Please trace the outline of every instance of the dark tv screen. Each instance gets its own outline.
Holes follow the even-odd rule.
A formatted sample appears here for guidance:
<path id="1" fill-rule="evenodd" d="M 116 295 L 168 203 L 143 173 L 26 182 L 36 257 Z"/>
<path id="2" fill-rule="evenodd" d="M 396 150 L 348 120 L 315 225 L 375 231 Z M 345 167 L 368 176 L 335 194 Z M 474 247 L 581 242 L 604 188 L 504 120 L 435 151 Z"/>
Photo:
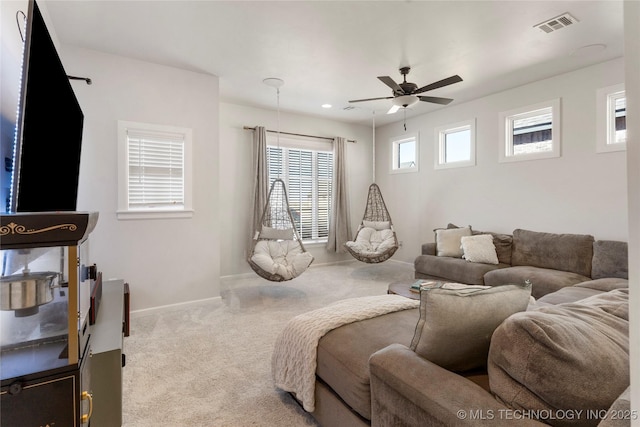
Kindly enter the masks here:
<path id="1" fill-rule="evenodd" d="M 76 211 L 83 125 L 84 116 L 35 0 L 30 4 L 24 53 L 22 91 L 18 116 L 16 136 L 16 150 L 13 175 L 14 179 L 11 212 Z"/>

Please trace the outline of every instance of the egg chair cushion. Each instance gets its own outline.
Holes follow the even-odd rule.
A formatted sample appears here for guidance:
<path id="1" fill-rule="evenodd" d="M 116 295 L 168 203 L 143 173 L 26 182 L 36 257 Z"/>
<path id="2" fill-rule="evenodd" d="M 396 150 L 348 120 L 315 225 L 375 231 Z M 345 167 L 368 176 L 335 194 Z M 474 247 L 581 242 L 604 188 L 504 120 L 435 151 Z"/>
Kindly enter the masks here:
<path id="1" fill-rule="evenodd" d="M 358 254 L 367 255 L 380 255 L 396 245 L 394 233 L 391 229 L 376 230 L 375 228 L 367 227 L 363 227 L 358 233 L 355 241 L 346 242 L 347 246 Z"/>
<path id="2" fill-rule="evenodd" d="M 295 278 L 307 269 L 313 260 L 313 256 L 309 253 L 304 251 L 297 241 L 293 240 L 284 240 L 280 241 L 272 240 L 261 240 L 256 243 L 251 260 L 263 270 L 271 275 L 276 274 L 281 276 L 286 280 Z"/>

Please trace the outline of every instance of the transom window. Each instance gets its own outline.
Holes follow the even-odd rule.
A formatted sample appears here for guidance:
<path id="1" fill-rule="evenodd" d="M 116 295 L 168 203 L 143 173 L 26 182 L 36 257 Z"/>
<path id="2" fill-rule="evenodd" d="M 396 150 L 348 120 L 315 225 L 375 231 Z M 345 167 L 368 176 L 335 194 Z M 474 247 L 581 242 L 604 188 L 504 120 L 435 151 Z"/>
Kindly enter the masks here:
<path id="1" fill-rule="evenodd" d="M 470 120 L 436 128 L 436 159 L 435 168 L 439 169 L 456 167 L 475 166 L 475 120 Z"/>
<path id="2" fill-rule="evenodd" d="M 560 157 L 560 99 L 521 108 L 500 114 L 500 120 L 504 130 L 501 134 L 501 142 L 500 161 L 503 162 Z"/>
<path id="3" fill-rule="evenodd" d="M 122 219 L 135 217 L 176 216 L 180 217 L 191 216 L 190 164 L 191 129 L 120 121 L 118 125 L 119 137 L 119 186 L 118 217 Z"/>
<path id="4" fill-rule="evenodd" d="M 597 152 L 605 152 L 625 150 L 627 138 L 626 131 L 626 96 L 623 83 L 601 89 L 597 92 L 597 107 L 598 111 L 597 118 Z"/>
<path id="5" fill-rule="evenodd" d="M 296 142 L 283 142 L 280 147 L 276 145 L 267 145 L 267 151 L 270 186 L 276 178 L 280 178 L 285 182 L 286 186 L 289 206 L 300 237 L 304 242 L 326 242 L 329 234 L 329 220 L 331 213 L 331 207 L 333 172 L 333 154 L 331 144 L 320 143 L 315 149 L 290 147 Z"/>
<path id="6" fill-rule="evenodd" d="M 418 139 L 418 133 L 411 134 L 397 137 L 391 138 L 392 158 L 391 173 L 418 171 L 418 162 L 419 152 L 418 148 L 419 144 Z"/>

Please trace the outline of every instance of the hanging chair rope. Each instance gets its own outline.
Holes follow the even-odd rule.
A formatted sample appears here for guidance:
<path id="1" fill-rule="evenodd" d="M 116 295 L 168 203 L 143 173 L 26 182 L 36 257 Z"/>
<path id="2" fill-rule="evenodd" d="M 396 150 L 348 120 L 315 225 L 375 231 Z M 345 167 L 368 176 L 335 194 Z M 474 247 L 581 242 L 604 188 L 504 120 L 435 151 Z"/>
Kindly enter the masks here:
<path id="1" fill-rule="evenodd" d="M 260 221 L 261 229 L 255 231 L 253 243 L 247 262 L 258 275 L 270 281 L 280 282 L 293 279 L 303 272 L 313 261 L 313 257 L 306 250 L 301 240 L 289 206 L 285 184 L 283 180 L 279 178 L 274 180 L 270 188 L 265 206 Z M 266 269 L 255 260 L 256 250 L 261 241 L 270 241 L 274 244 L 281 245 L 294 255 L 286 260 L 294 265 L 293 270 L 286 268 L 290 266 L 283 261 L 267 260 L 270 268 L 279 262 L 285 270 L 278 269 L 275 271 Z M 292 248 L 289 242 L 295 242 L 296 248 Z M 263 260 L 265 254 L 261 254 Z"/>

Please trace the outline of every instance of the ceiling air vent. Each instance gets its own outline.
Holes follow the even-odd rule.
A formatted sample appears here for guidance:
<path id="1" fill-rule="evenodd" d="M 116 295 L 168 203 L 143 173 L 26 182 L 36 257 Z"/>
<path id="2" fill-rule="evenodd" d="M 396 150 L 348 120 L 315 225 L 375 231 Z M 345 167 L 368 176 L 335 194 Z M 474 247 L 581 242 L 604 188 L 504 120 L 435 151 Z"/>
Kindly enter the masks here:
<path id="1" fill-rule="evenodd" d="M 534 26 L 536 28 L 538 28 L 546 33 L 549 33 L 564 28 L 580 21 L 568 13 L 563 14 L 543 22 Z"/>

